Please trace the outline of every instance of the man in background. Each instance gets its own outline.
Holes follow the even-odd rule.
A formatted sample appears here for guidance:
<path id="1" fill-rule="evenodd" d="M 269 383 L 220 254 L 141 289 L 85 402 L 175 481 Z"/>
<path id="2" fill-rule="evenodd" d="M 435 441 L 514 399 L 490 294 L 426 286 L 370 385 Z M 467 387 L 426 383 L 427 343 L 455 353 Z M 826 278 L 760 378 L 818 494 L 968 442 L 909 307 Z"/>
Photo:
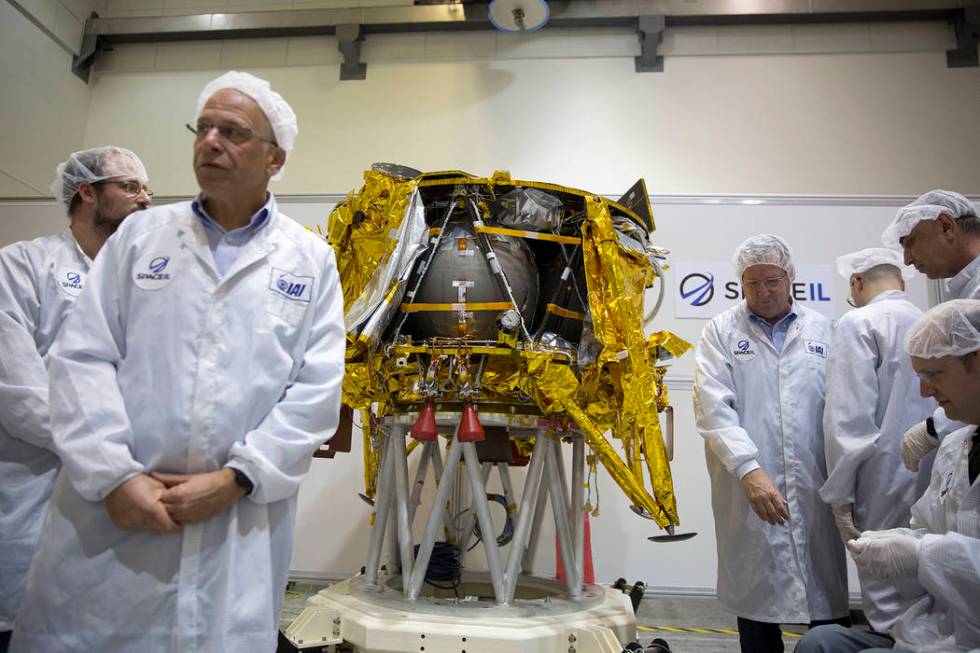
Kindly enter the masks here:
<path id="1" fill-rule="evenodd" d="M 917 475 L 904 468 L 900 455 L 901 438 L 909 427 L 931 415 L 937 406 L 933 400 L 919 395 L 919 383 L 904 347 L 906 334 L 923 313 L 905 298 L 903 274 L 911 277 L 915 272 L 903 266 L 900 253 L 886 248 L 869 248 L 837 258 L 837 271 L 849 282 L 851 299 L 856 307 L 837 322 L 826 373 L 826 403 L 823 419 L 828 479 L 819 492 L 822 499 L 832 506 L 842 541 L 847 542 L 866 530 L 881 530 L 907 525 L 912 504 L 920 497 L 929 481 L 929 468 Z M 874 631 L 886 633 L 902 611 L 902 599 L 893 583 L 860 573 L 862 602 L 865 615 Z"/>
<path id="2" fill-rule="evenodd" d="M 967 424 L 944 438 L 937 452 L 928 489 L 912 508 L 910 527 L 865 532 L 847 545 L 860 572 L 899 585 L 907 603 L 888 635 L 834 626 L 819 627 L 806 635 L 796 649 L 798 653 L 887 653 L 891 651 L 925 653 L 964 653 L 980 650 L 980 482 L 980 322 L 980 300 L 969 299 L 946 302 L 928 311 L 911 329 L 905 344 L 925 396 L 934 397 L 951 418 Z"/>
<path id="3" fill-rule="evenodd" d="M 51 189 L 56 200 L 65 208 L 69 222 L 68 229 L 60 234 L 9 245 L 0 250 L 0 340 L 4 349 L 0 361 L 0 559 L 0 653 L 6 651 L 21 599 L 29 565 L 35 551 L 60 460 L 53 450 L 48 404 L 48 375 L 44 365 L 50 348 L 62 324 L 84 286 L 90 266 L 105 241 L 132 212 L 147 208 L 150 202 L 146 170 L 137 156 L 127 149 L 109 146 L 77 151 L 57 167 Z"/>
<path id="4" fill-rule="evenodd" d="M 832 513 L 817 493 L 826 480 L 823 439 L 824 372 L 832 335 L 831 320 L 793 301 L 790 293 L 796 270 L 788 244 L 778 236 L 764 234 L 749 238 L 737 248 L 732 262 L 745 294 L 745 300 L 712 319 L 705 327 L 697 348 L 694 402 L 697 430 L 705 438 L 718 549 L 718 598 L 737 617 L 741 650 L 746 653 L 782 653 L 781 623 L 848 623 L 845 554 L 835 531 Z"/>
<path id="5" fill-rule="evenodd" d="M 943 279 L 944 300 L 969 298 L 980 299 L 980 221 L 976 208 L 969 200 L 959 193 L 937 189 L 926 193 L 901 209 L 882 235 L 883 243 L 888 247 L 903 247 L 906 264 L 912 265 L 932 279 Z M 906 467 L 913 471 L 918 470 L 920 459 L 937 447 L 941 437 L 965 425 L 950 421 L 941 409 L 937 409 L 932 418 L 918 423 L 909 429 L 903 438 L 902 455 Z"/>

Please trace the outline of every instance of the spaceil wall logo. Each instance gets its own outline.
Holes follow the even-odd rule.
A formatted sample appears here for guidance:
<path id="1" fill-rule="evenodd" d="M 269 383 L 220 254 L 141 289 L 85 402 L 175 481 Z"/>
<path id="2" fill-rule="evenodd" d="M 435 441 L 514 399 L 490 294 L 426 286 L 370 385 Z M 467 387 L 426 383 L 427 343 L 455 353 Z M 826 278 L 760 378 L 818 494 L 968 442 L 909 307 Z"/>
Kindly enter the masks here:
<path id="1" fill-rule="evenodd" d="M 744 295 L 730 263 L 682 263 L 672 264 L 676 318 L 709 319 L 740 301 Z M 796 278 L 790 290 L 794 300 L 831 318 L 836 316 L 832 294 L 834 273 L 832 265 L 797 265 Z"/>

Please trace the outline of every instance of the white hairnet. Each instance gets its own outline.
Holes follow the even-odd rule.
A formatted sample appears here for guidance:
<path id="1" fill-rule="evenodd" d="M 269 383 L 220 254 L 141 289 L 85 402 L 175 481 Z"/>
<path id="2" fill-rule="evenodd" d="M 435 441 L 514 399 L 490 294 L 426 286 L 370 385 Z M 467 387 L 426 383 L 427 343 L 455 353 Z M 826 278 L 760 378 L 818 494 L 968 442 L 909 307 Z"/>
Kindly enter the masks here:
<path id="1" fill-rule="evenodd" d="M 196 108 L 195 119 L 199 117 L 208 99 L 217 92 L 224 89 L 236 90 L 252 98 L 259 106 L 268 120 L 275 136 L 276 143 L 288 154 L 292 151 L 298 131 L 298 125 L 295 113 L 281 95 L 272 90 L 269 82 L 248 73 L 236 71 L 229 71 L 205 85 L 198 99 Z M 276 180 L 282 178 L 283 168 L 271 179 Z"/>
<path id="2" fill-rule="evenodd" d="M 902 254 L 896 250 L 884 248 L 868 248 L 841 256 L 836 261 L 836 266 L 840 275 L 849 280 L 852 274 L 860 274 L 880 265 L 891 265 L 899 270 L 903 278 L 910 279 L 915 276 L 915 270 L 908 266 L 904 265 L 904 259 Z"/>
<path id="3" fill-rule="evenodd" d="M 905 346 L 909 355 L 921 358 L 938 358 L 948 356 L 961 356 L 980 349 L 980 299 L 956 299 L 937 305 L 924 314 L 912 327 L 907 336 Z"/>
<path id="4" fill-rule="evenodd" d="M 976 210 L 971 202 L 961 194 L 951 191 L 937 189 L 925 193 L 909 204 L 899 209 L 895 217 L 882 234 L 882 241 L 885 246 L 895 248 L 900 247 L 900 239 L 908 235 L 918 223 L 924 220 L 936 220 L 940 214 L 945 213 L 956 219 L 964 217 L 976 217 Z"/>
<path id="5" fill-rule="evenodd" d="M 749 238 L 739 245 L 733 256 L 733 267 L 739 279 L 746 269 L 754 265 L 767 264 L 779 267 L 785 271 L 790 279 L 795 279 L 795 268 L 792 261 L 792 250 L 785 240 L 776 235 L 768 234 L 760 234 Z"/>
<path id="6" fill-rule="evenodd" d="M 145 184 L 149 179 L 142 161 L 130 150 L 114 146 L 105 146 L 78 151 L 71 154 L 67 160 L 56 167 L 54 180 L 49 188 L 57 201 L 67 208 L 70 208 L 72 200 L 77 193 L 79 185 L 83 182 L 91 184 L 108 179 L 122 177 L 135 177 Z"/>

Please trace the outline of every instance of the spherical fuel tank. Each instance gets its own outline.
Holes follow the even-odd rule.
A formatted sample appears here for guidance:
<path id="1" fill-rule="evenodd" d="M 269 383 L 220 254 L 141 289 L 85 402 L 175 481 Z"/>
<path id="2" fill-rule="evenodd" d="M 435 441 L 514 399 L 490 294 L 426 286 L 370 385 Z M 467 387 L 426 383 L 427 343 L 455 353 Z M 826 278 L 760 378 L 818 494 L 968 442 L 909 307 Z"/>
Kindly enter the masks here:
<path id="1" fill-rule="evenodd" d="M 471 225 L 449 223 L 414 301 L 418 304 L 448 305 L 461 303 L 502 305 L 510 301 L 500 288 L 483 254 L 479 248 Z M 469 340 L 495 340 L 497 335 L 497 318 L 506 308 L 495 307 L 486 311 L 475 305 L 473 310 L 427 310 L 413 313 L 404 330 L 417 341 L 433 338 L 459 338 Z M 538 299 L 538 274 L 533 253 L 521 239 L 507 236 L 489 235 L 491 245 L 501 269 L 506 277 L 517 306 L 530 329 Z"/>

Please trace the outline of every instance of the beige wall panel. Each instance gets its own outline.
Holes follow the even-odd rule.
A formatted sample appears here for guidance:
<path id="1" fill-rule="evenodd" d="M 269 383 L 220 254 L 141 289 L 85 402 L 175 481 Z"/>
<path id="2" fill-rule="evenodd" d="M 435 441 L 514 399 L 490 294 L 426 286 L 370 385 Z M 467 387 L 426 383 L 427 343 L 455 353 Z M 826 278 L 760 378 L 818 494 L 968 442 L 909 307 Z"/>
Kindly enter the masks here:
<path id="1" fill-rule="evenodd" d="M 369 64 L 367 81 L 340 82 L 337 66 L 256 68 L 292 103 L 300 119 L 300 136 L 278 191 L 292 193 L 342 192 L 359 183 L 361 171 L 375 160 L 397 161 L 423 169 L 459 167 L 481 174 L 503 167 L 519 177 L 551 179 L 607 193 L 620 192 L 642 174 L 655 193 L 914 194 L 936 185 L 980 193 L 980 171 L 975 157 L 980 148 L 980 70 L 947 68 L 942 52 L 920 53 L 668 58 L 664 74 L 636 74 L 630 58 Z M 189 117 L 198 89 L 221 70 L 98 75 L 85 142 L 128 141 L 137 151 L 150 153 L 147 162 L 159 191 L 172 195 L 194 192 L 188 163 L 190 144 L 174 138 L 174 129 Z"/>
<path id="2" fill-rule="evenodd" d="M 47 193 L 56 164 L 65 159 L 67 154 L 80 148 L 83 143 L 90 88 L 70 72 L 70 55 L 45 35 L 7 2 L 0 2 L 0 88 L 4 89 L 0 97 L 0 170 L 20 183 L 0 186 L 0 196 L 41 196 Z"/>

